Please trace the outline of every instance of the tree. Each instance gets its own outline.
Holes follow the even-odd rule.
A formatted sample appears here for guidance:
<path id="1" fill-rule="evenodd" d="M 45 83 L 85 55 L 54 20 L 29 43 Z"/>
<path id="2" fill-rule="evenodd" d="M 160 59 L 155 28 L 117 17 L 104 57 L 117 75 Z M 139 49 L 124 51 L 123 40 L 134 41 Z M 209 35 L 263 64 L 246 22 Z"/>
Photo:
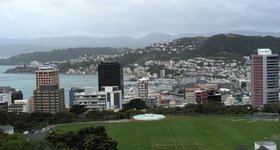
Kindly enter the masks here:
<path id="1" fill-rule="evenodd" d="M 77 137 L 75 134 L 77 133 L 71 132 L 67 132 L 60 130 L 54 130 L 52 131 L 47 135 L 46 140 L 53 144 L 53 145 L 59 149 L 67 149 L 71 147 L 75 147 L 74 145 L 81 140 L 76 140 L 76 136 Z"/>
<path id="2" fill-rule="evenodd" d="M 103 126 L 100 126 L 96 127 L 87 127 L 79 130 L 78 133 L 78 138 L 76 139 L 83 139 L 81 140 L 80 141 L 80 146 L 78 146 L 83 148 L 81 149 L 94 149 L 92 148 L 99 150 L 116 150 L 117 148 L 117 142 L 108 136 L 104 127 Z M 79 145 L 78 143 L 77 145 Z"/>
<path id="3" fill-rule="evenodd" d="M 54 122 L 57 123 L 65 123 L 72 122 L 75 117 L 75 115 L 69 112 L 58 112 L 54 114 Z"/>
<path id="4" fill-rule="evenodd" d="M 45 122 L 53 119 L 50 118 L 53 118 L 53 114 L 49 113 L 39 112 L 36 112 L 32 113 L 28 116 L 27 121 L 43 122 Z"/>
<path id="5" fill-rule="evenodd" d="M 132 100 L 128 103 L 123 105 L 123 110 L 127 110 L 132 109 L 141 110 L 146 108 L 146 106 L 145 101 L 144 101 L 140 99 L 134 99 Z"/>
<path id="6" fill-rule="evenodd" d="M 32 150 L 36 150 L 40 149 L 41 150 L 50 150 L 55 148 L 51 145 L 51 144 L 46 141 L 30 140 L 29 140 L 25 137 L 23 135 L 17 134 L 9 135 L 1 133 L 0 134 L 0 149 L 3 150 L 20 150 L 25 149 Z"/>
<path id="7" fill-rule="evenodd" d="M 56 148 L 61 149 L 85 149 L 89 150 L 93 149 L 98 150 L 116 150 L 117 148 L 117 142 L 108 136 L 104 127 L 103 126 L 100 126 L 96 127 L 89 127 L 83 128 L 78 131 L 74 132 L 67 132 L 60 130 L 55 130 L 48 134 L 46 139 L 50 142 L 55 145 Z"/>
<path id="8" fill-rule="evenodd" d="M 276 103 L 275 104 L 271 104 L 267 103 L 268 104 L 264 104 L 264 106 L 262 110 L 263 112 L 274 113 L 279 113 L 280 115 L 280 104 Z"/>
<path id="9" fill-rule="evenodd" d="M 0 109 L 0 125 L 3 124 L 1 125 L 6 125 L 8 122 L 9 117 L 7 112 L 3 110 Z"/>
<path id="10" fill-rule="evenodd" d="M 87 111 L 88 109 L 84 107 L 86 106 L 82 105 L 73 105 L 71 109 L 70 108 L 70 112 L 77 114 L 75 115 L 80 115 Z"/>

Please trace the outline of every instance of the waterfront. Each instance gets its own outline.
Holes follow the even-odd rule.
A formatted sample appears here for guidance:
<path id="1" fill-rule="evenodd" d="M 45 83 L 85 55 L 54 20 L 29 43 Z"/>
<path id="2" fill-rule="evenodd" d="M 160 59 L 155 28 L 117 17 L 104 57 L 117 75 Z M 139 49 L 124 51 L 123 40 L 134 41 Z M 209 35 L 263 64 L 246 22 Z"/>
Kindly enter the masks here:
<path id="1" fill-rule="evenodd" d="M 29 97 L 33 95 L 33 91 L 35 88 L 35 74 L 7 74 L 3 73 L 9 68 L 12 68 L 16 66 L 0 66 L 0 86 L 11 86 L 12 88 L 16 88 L 17 90 L 21 90 L 23 93 L 24 99 L 28 99 Z M 93 87 L 96 92 L 98 89 L 98 76 L 96 75 L 69 75 L 61 74 L 60 77 L 60 87 L 65 89 L 65 100 L 68 105 L 69 97 L 69 89 L 72 87 Z M 126 76 L 124 76 L 124 80 L 125 79 L 129 78 Z"/>

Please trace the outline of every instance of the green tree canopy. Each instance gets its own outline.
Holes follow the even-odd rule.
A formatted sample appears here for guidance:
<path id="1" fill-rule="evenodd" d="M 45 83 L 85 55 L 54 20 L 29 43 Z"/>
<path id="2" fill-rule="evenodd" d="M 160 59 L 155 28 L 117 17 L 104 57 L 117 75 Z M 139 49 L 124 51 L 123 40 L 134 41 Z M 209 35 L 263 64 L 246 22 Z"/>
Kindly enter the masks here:
<path id="1" fill-rule="evenodd" d="M 47 140 L 53 144 L 54 144 L 56 148 L 61 149 L 79 149 L 84 150 L 82 149 L 93 150 L 117 150 L 117 142 L 108 136 L 104 127 L 102 126 L 99 126 L 95 127 L 89 127 L 83 128 L 78 131 L 74 132 L 66 132 L 59 130 L 55 130 L 48 134 L 47 136 Z"/>
<path id="2" fill-rule="evenodd" d="M 146 106 L 145 101 L 144 101 L 140 99 L 134 99 L 132 100 L 128 103 L 123 105 L 123 110 L 127 110 L 132 109 L 141 110 L 146 108 Z"/>

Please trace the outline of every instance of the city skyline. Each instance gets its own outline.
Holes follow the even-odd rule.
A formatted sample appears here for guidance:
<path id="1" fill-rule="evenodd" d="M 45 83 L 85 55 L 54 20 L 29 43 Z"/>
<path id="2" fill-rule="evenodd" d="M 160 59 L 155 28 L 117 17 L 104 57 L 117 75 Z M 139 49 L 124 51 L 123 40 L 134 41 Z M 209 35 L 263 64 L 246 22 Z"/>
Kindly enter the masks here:
<path id="1" fill-rule="evenodd" d="M 42 0 L 38 1 L 30 0 L 24 1 L 16 0 L 0 1 L 0 23 L 2 29 L 0 33 L 1 37 L 12 38 L 30 38 L 60 36 L 94 36 L 101 37 L 122 36 L 141 37 L 150 33 L 158 32 L 176 35 L 182 33 L 194 33 L 198 34 L 205 33 L 218 33 L 236 30 L 253 30 L 261 32 L 280 32 L 278 28 L 280 21 L 277 16 L 280 12 L 279 8 L 280 2 L 275 0 L 269 1 L 257 1 L 247 0 L 243 1 L 223 0 L 215 0 L 210 2 L 201 0 L 189 0 L 185 1 L 181 0 L 156 0 L 152 1 L 144 0 L 127 0 L 89 1 L 85 0 L 69 1 L 64 0 L 60 1 L 48 0 Z"/>

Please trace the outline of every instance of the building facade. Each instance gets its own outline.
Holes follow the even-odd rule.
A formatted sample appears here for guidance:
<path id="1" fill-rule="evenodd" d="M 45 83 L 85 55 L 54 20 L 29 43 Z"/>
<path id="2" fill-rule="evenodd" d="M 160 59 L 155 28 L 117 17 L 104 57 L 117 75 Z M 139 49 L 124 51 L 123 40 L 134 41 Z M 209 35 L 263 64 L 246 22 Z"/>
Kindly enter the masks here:
<path id="1" fill-rule="evenodd" d="M 195 88 L 186 88 L 185 91 L 186 93 L 185 94 L 186 98 L 185 96 L 186 100 L 186 103 L 189 104 L 195 104 L 196 103 L 195 99 L 196 100 L 195 92 Z"/>
<path id="2" fill-rule="evenodd" d="M 278 79 L 279 67 L 279 55 L 277 54 L 272 54 L 271 50 L 269 49 L 258 49 L 258 54 L 255 54 L 251 56 L 251 101 L 254 107 L 261 107 L 265 104 L 268 103 L 272 103 L 279 102 L 279 83 Z"/>
<path id="3" fill-rule="evenodd" d="M 73 104 L 76 105 L 81 105 L 90 110 L 112 110 L 117 111 L 122 109 L 122 93 L 120 89 L 119 91 L 117 86 L 103 86 L 102 88 L 101 86 L 101 91 L 97 92 L 94 91 L 94 88 L 90 87 L 78 88 L 71 88 L 73 95 L 71 96 L 73 100 Z"/>
<path id="4" fill-rule="evenodd" d="M 271 141 L 265 141 L 267 140 L 263 141 L 258 141 L 254 143 L 254 150 L 277 150 L 277 144 L 275 142 Z"/>
<path id="5" fill-rule="evenodd" d="M 122 65 L 118 62 L 100 62 L 102 63 L 98 64 L 98 83 L 99 91 L 101 91 L 101 87 L 104 86 L 118 86 L 118 89 L 122 91 L 122 96 L 124 93 L 123 76 L 123 70 Z"/>
<path id="6" fill-rule="evenodd" d="M 83 88 L 75 87 L 71 87 L 71 89 L 69 91 L 69 109 L 70 109 L 74 106 L 72 105 L 76 105 L 74 103 L 75 99 L 75 95 L 76 93 L 80 93 L 85 92 L 85 89 Z"/>
<path id="7" fill-rule="evenodd" d="M 32 111 L 32 106 L 30 106 L 31 103 L 29 102 L 31 99 L 27 100 L 15 100 L 14 103 L 8 106 L 8 112 L 18 112 L 16 113 L 22 112 L 31 113 Z"/>
<path id="8" fill-rule="evenodd" d="M 186 103 L 188 104 L 201 103 L 208 102 L 208 91 L 205 89 L 198 87 L 194 88 L 187 88 L 185 89 Z"/>
<path id="9" fill-rule="evenodd" d="M 106 94 L 106 109 L 109 110 L 116 110 L 114 111 L 122 110 L 122 91 L 118 89 L 118 86 L 103 86 L 99 92 L 102 93 Z"/>
<path id="10" fill-rule="evenodd" d="M 14 127 L 10 125 L 6 125 L 4 126 L 0 126 L 0 131 L 1 131 L 6 134 L 14 134 Z"/>
<path id="11" fill-rule="evenodd" d="M 36 75 L 36 88 L 33 92 L 34 104 L 34 111 L 37 112 L 55 113 L 58 112 L 63 111 L 65 107 L 64 94 L 64 90 L 63 88 L 59 88 L 59 72 L 55 65 L 50 64 L 46 64 L 41 66 L 40 69 L 35 71 Z"/>
<path id="12" fill-rule="evenodd" d="M 93 88 L 89 87 L 85 87 L 87 88 L 84 88 L 83 92 L 78 92 L 74 93 L 74 105 L 81 105 L 90 110 L 106 110 L 106 93 L 101 93 L 103 92 L 96 93 Z M 79 90 L 82 91 L 82 90 L 83 89 Z"/>
<path id="13" fill-rule="evenodd" d="M 11 87 L 0 87 L 0 109 L 7 111 L 8 106 L 12 103 L 11 96 Z"/>
<path id="14" fill-rule="evenodd" d="M 148 78 L 142 78 L 138 80 L 138 97 L 143 100 L 147 103 L 148 97 Z"/>
<path id="15" fill-rule="evenodd" d="M 21 90 L 17 90 L 13 88 L 11 90 L 11 100 L 13 104 L 15 100 L 22 100 L 23 98 L 23 94 Z"/>

